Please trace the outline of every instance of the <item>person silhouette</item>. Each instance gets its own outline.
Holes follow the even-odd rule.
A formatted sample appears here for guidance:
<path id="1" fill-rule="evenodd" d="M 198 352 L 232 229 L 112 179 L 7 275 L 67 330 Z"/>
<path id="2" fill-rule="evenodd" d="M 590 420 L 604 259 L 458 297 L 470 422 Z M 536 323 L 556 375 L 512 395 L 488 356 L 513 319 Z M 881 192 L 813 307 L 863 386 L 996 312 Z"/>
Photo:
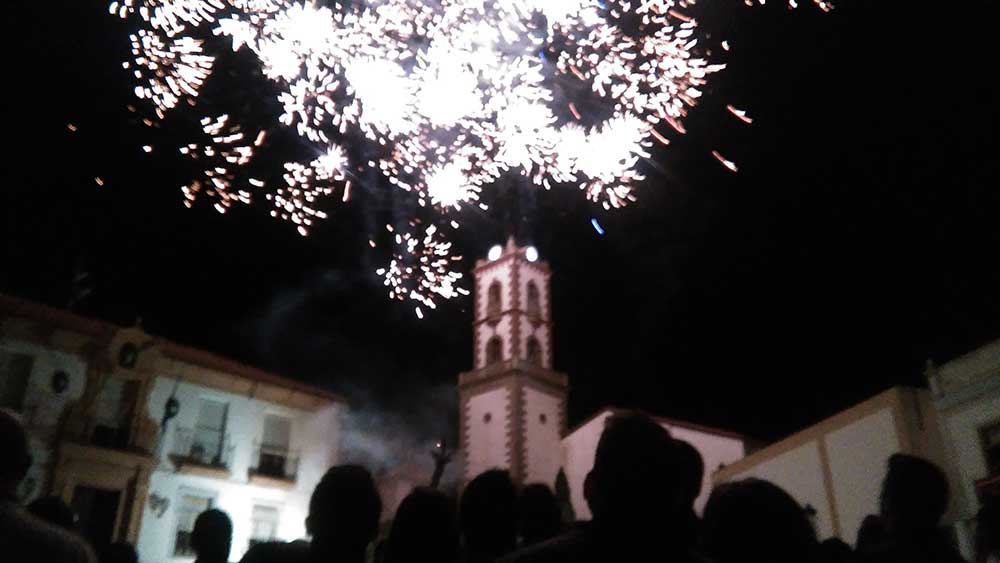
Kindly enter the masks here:
<path id="1" fill-rule="evenodd" d="M 119 541 L 108 544 L 101 550 L 100 563 L 138 563 L 138 555 L 135 548 L 131 543 L 123 541 Z"/>
<path id="2" fill-rule="evenodd" d="M 884 536 L 881 541 L 863 550 L 859 555 L 860 560 L 866 563 L 956 563 L 964 561 L 946 532 L 938 526 L 947 509 L 949 501 L 949 487 L 947 479 L 942 470 L 932 463 L 920 457 L 896 453 L 889 458 L 886 476 L 883 482 L 880 501 L 880 518 L 884 526 Z"/>
<path id="3" fill-rule="evenodd" d="M 49 496 L 41 497 L 33 501 L 26 507 L 27 511 L 38 518 L 65 530 L 73 532 L 77 532 L 77 519 L 76 515 L 72 509 L 61 497 L 54 496 Z"/>
<path id="4" fill-rule="evenodd" d="M 469 482 L 461 496 L 459 513 L 460 523 L 464 544 L 464 560 L 470 563 L 491 562 L 515 549 L 517 537 L 517 499 L 514 485 L 507 470 L 494 469 L 483 472 Z"/>
<path id="5" fill-rule="evenodd" d="M 885 541 L 886 537 L 885 525 L 881 517 L 873 514 L 868 514 L 862 521 L 859 527 L 855 544 L 855 553 L 865 553 L 873 549 Z"/>
<path id="6" fill-rule="evenodd" d="M 702 524 L 702 549 L 707 556 L 717 563 L 797 563 L 818 561 L 820 557 L 819 545 L 813 528 L 804 509 L 785 491 L 768 481 L 751 478 L 717 486 L 712 492 L 706 504 Z"/>
<path id="7" fill-rule="evenodd" d="M 195 563 L 226 563 L 230 554 L 232 538 L 232 521 L 226 513 L 217 509 L 210 509 L 201 513 L 195 521 L 191 537 L 191 544 L 197 556 Z"/>
<path id="8" fill-rule="evenodd" d="M 584 495 L 593 516 L 592 520 L 548 541 L 519 551 L 500 561 L 519 563 L 634 561 L 659 559 L 678 563 L 698 560 L 687 549 L 679 535 L 685 497 L 677 452 L 669 432 L 649 417 L 636 412 L 622 412 L 608 418 L 598 442 L 593 466 L 584 481 Z"/>
<path id="9" fill-rule="evenodd" d="M 856 561 L 854 552 L 849 544 L 836 537 L 830 537 L 820 543 L 820 551 L 822 555 L 821 563 L 853 563 Z"/>
<path id="10" fill-rule="evenodd" d="M 522 548 L 528 546 L 543 542 L 556 536 L 562 531 L 562 520 L 561 509 L 554 493 L 547 485 L 539 483 L 525 485 L 521 492 L 518 501 L 519 527 Z"/>
<path id="11" fill-rule="evenodd" d="M 420 563 L 425 562 L 450 563 L 456 560 L 458 555 L 459 539 L 456 511 L 453 501 L 442 493 L 432 488 L 417 488 L 404 499 L 397 510 L 385 547 L 384 563 Z"/>
<path id="12" fill-rule="evenodd" d="M 6 409 L 0 409 L 0 551 L 6 563 L 94 563 L 96 559 L 92 551 L 85 541 L 69 532 L 46 522 L 29 513 L 19 506 L 16 500 L 17 487 L 26 475 L 32 463 L 27 433 L 16 414 Z"/>
<path id="13" fill-rule="evenodd" d="M 699 451 L 691 443 L 676 438 L 673 443 L 679 466 L 681 490 L 681 512 L 679 526 L 679 541 L 691 550 L 697 547 L 701 523 L 694 507 L 695 502 L 701 492 L 704 475 L 704 461 Z"/>
<path id="14" fill-rule="evenodd" d="M 365 468 L 357 465 L 339 465 L 329 469 L 314 490 L 309 503 L 309 513 L 306 519 L 306 528 L 311 537 L 311 542 L 296 541 L 288 543 L 268 542 L 255 545 L 245 555 L 241 561 L 247 563 L 363 563 L 366 559 L 367 548 L 377 534 L 382 507 L 381 500 L 371 475 Z"/>
<path id="15" fill-rule="evenodd" d="M 975 563 L 1000 563 L 1000 497 L 986 495 L 982 500 L 982 505 L 977 514 L 976 521 L 975 547 L 976 555 Z"/>

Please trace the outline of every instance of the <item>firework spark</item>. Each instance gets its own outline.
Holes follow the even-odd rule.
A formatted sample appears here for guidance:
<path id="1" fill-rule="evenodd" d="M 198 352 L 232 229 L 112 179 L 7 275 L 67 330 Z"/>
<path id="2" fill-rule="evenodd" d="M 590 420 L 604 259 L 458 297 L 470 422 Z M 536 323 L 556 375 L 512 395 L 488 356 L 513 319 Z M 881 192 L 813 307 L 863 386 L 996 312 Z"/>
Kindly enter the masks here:
<path id="1" fill-rule="evenodd" d="M 388 266 L 377 270 L 377 274 L 383 277 L 390 299 L 409 300 L 422 304 L 431 309 L 436 308 L 436 298 L 449 299 L 458 295 L 468 295 L 468 290 L 457 286 L 463 275 L 455 269 L 461 257 L 450 254 L 451 243 L 446 241 L 441 235 L 436 226 L 430 225 L 424 231 L 422 236 L 408 233 L 397 233 L 394 237 L 395 248 L 393 256 Z M 387 225 L 387 230 L 392 234 L 393 228 Z M 417 308 L 418 316 L 422 315 Z"/>
<path id="2" fill-rule="evenodd" d="M 388 185 L 411 195 L 432 221 L 458 228 L 454 213 L 471 206 L 486 209 L 479 196 L 503 176 L 512 174 L 547 190 L 560 185 L 578 186 L 588 199 L 610 210 L 635 201 L 635 186 L 645 178 L 640 169 L 653 139 L 667 145 L 669 132 L 684 133 L 683 119 L 699 100 L 710 77 L 725 67 L 709 60 L 699 48 L 699 23 L 685 11 L 691 0 L 373 0 L 321 6 L 306 0 L 124 0 L 110 3 L 109 12 L 138 24 L 131 38 L 133 59 L 125 64 L 137 81 L 134 94 L 150 103 L 161 121 L 183 101 L 192 106 L 215 69 L 218 53 L 206 53 L 206 46 L 225 40 L 234 51 L 245 50 L 258 59 L 263 76 L 277 86 L 280 109 L 276 125 L 294 131 L 316 156 L 284 164 L 280 181 L 265 182 L 240 172 L 262 146 L 263 130 L 253 140 L 227 115 L 205 116 L 201 124 L 208 141 L 186 144 L 180 152 L 204 165 L 202 175 L 182 188 L 187 206 L 201 195 L 212 196 L 220 213 L 236 203 L 251 203 L 251 193 L 263 192 L 274 216 L 294 223 L 301 235 L 326 214 L 320 202 L 341 190 L 341 201 L 350 199 L 350 176 L 369 168 L 383 177 Z M 433 309 L 435 300 L 463 294 L 444 232 L 432 224 L 412 233 L 394 233 L 396 247 L 388 267 L 379 270 L 394 299 L 407 299 Z M 729 111 L 749 124 L 747 114 L 729 105 Z M 735 164 L 712 152 L 722 164 L 735 172 Z M 832 7 L 823 0 L 814 0 L 822 10 Z"/>
<path id="3" fill-rule="evenodd" d="M 728 111 L 738 118 L 738 119 L 747 124 L 751 124 L 754 120 L 748 116 L 746 111 L 737 108 L 731 105 L 727 105 L 726 107 Z"/>
<path id="4" fill-rule="evenodd" d="M 716 160 L 720 162 L 723 166 L 729 170 L 734 173 L 738 171 L 737 165 L 733 162 L 727 159 L 720 153 L 716 150 L 712 150 L 711 153 Z"/>
<path id="5" fill-rule="evenodd" d="M 198 96 L 200 87 L 212 71 L 214 57 L 203 54 L 201 41 L 186 36 L 173 39 L 164 39 L 156 31 L 141 29 L 130 37 L 132 45 L 133 62 L 124 64 L 126 68 L 134 68 L 133 74 L 140 84 L 135 87 L 135 95 L 142 99 L 149 99 L 155 105 L 158 116 L 162 118 L 165 112 L 175 107 L 183 97 L 193 98 Z"/>
<path id="6" fill-rule="evenodd" d="M 206 117 L 201 120 L 202 130 L 209 140 L 204 144 L 191 143 L 178 149 L 181 154 L 202 164 L 203 170 L 199 177 L 181 188 L 184 196 L 184 205 L 191 208 L 201 193 L 215 199 L 214 207 L 220 213 L 224 213 L 235 203 L 251 203 L 251 193 L 247 190 L 234 187 L 237 176 L 236 169 L 249 163 L 253 156 L 253 145 L 245 144 L 245 136 L 240 125 L 230 124 L 230 115 L 224 114 L 214 118 Z"/>

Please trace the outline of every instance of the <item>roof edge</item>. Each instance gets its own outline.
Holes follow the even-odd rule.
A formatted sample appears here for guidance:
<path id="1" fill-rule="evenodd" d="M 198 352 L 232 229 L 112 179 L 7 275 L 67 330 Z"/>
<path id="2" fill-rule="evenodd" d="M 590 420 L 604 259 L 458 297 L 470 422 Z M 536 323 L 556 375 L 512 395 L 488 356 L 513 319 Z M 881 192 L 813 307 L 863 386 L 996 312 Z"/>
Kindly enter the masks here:
<path id="1" fill-rule="evenodd" d="M 661 424 L 683 428 L 723 437 L 739 440 L 744 442 L 748 439 L 746 435 L 733 431 L 681 420 L 655 415 L 639 408 L 626 408 L 615 405 L 607 405 L 598 409 L 590 416 L 567 431 L 565 436 L 569 436 L 581 428 L 592 422 L 605 413 L 612 415 L 629 412 L 634 412 L 647 416 Z"/>
<path id="2" fill-rule="evenodd" d="M 156 341 L 162 354 L 169 358 L 194 364 L 201 367 L 271 384 L 294 391 L 305 393 L 338 403 L 348 404 L 347 400 L 342 396 L 322 388 L 279 374 L 267 371 L 202 349 L 184 345 L 147 333 L 152 338 Z M 0 313 L 51 323 L 62 328 L 98 338 L 112 335 L 125 327 L 110 322 L 83 316 L 65 310 L 24 299 L 0 293 Z"/>

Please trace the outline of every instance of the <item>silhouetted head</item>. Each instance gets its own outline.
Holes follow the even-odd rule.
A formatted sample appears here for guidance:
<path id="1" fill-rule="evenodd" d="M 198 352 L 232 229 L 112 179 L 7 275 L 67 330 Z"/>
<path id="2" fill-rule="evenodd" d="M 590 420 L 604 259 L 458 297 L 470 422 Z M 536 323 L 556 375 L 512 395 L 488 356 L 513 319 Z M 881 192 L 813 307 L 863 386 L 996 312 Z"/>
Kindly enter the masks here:
<path id="1" fill-rule="evenodd" d="M 854 561 L 854 552 L 848 544 L 839 538 L 831 537 L 821 542 L 820 547 L 823 556 L 822 563 L 850 563 Z"/>
<path id="2" fill-rule="evenodd" d="M 70 531 L 75 531 L 77 519 L 75 514 L 71 507 L 61 498 L 57 496 L 47 496 L 36 499 L 26 507 L 28 512 L 40 519 L 54 525 Z"/>
<path id="3" fill-rule="evenodd" d="M 16 489 L 25 476 L 32 462 L 27 434 L 17 415 L 6 409 L 0 409 L 0 497 L 5 496 L 11 498 L 16 497 Z"/>
<path id="4" fill-rule="evenodd" d="M 516 503 L 516 495 L 513 483 L 507 471 L 495 469 L 482 473 L 469 482 L 462 495 L 460 503 L 460 522 L 467 552 L 473 560 L 492 560 L 513 550 L 516 545 L 517 524 Z"/>
<path id="5" fill-rule="evenodd" d="M 547 540 L 559 534 L 562 528 L 561 509 L 554 493 L 548 486 L 540 483 L 526 485 L 522 490 L 519 499 L 518 507 L 522 545 L 526 546 Z"/>
<path id="6" fill-rule="evenodd" d="M 936 528 L 948 505 L 949 493 L 948 483 L 944 474 L 936 465 L 919 457 L 903 454 L 894 454 L 889 458 L 887 474 L 883 483 L 881 497 L 881 514 L 889 534 L 927 531 Z"/>
<path id="7" fill-rule="evenodd" d="M 584 493 L 595 523 L 624 529 L 642 527 L 658 526 L 677 517 L 680 513 L 681 497 L 678 469 L 671 438 L 667 430 L 648 417 L 637 413 L 615 414 L 607 419 L 596 449 L 594 464 L 584 483 Z"/>
<path id="8" fill-rule="evenodd" d="M 138 563 L 138 555 L 134 546 L 128 542 L 121 541 L 109 544 L 102 549 L 99 557 L 100 563 Z"/>
<path id="9" fill-rule="evenodd" d="M 363 552 L 376 535 L 381 513 L 381 500 L 370 473 L 360 465 L 341 465 L 330 468 L 312 493 L 306 527 L 313 539 L 313 546 L 321 551 L 336 553 L 352 553 Z"/>
<path id="10" fill-rule="evenodd" d="M 199 562 L 223 562 L 228 561 L 231 545 L 233 528 L 231 520 L 225 512 L 217 509 L 210 509 L 201 513 L 195 521 L 191 538 L 191 543 Z"/>
<path id="11" fill-rule="evenodd" d="M 385 563 L 428 562 L 447 563 L 456 559 L 458 553 L 459 539 L 457 525 L 456 510 L 453 501 L 439 491 L 428 488 L 418 488 L 409 494 L 402 502 L 397 510 L 385 548 Z"/>
<path id="12" fill-rule="evenodd" d="M 699 451 L 689 442 L 675 439 L 673 443 L 678 462 L 683 495 L 681 501 L 685 508 L 692 508 L 701 491 L 705 469 L 703 459 Z"/>
<path id="13" fill-rule="evenodd" d="M 718 563 L 799 563 L 813 560 L 818 549 L 815 533 L 802 507 L 787 493 L 770 482 L 754 479 L 748 479 L 718 486 L 712 493 L 706 505 L 703 517 L 703 547 L 705 554 Z"/>

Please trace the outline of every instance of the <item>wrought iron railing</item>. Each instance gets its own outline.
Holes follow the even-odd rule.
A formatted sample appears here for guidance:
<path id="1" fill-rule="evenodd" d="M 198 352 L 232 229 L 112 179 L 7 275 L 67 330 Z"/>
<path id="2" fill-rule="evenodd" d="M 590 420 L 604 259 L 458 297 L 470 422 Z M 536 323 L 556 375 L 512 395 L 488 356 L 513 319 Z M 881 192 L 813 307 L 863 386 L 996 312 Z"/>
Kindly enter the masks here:
<path id="1" fill-rule="evenodd" d="M 296 480 L 299 459 L 296 452 L 286 447 L 263 444 L 255 442 L 254 454 L 252 459 L 253 465 L 250 469 L 251 474 L 292 481 Z"/>
<path id="2" fill-rule="evenodd" d="M 174 436 L 170 454 L 171 458 L 180 463 L 227 469 L 231 467 L 232 452 L 234 447 L 228 435 L 217 433 L 202 431 L 192 428 L 177 427 L 174 432 Z"/>

